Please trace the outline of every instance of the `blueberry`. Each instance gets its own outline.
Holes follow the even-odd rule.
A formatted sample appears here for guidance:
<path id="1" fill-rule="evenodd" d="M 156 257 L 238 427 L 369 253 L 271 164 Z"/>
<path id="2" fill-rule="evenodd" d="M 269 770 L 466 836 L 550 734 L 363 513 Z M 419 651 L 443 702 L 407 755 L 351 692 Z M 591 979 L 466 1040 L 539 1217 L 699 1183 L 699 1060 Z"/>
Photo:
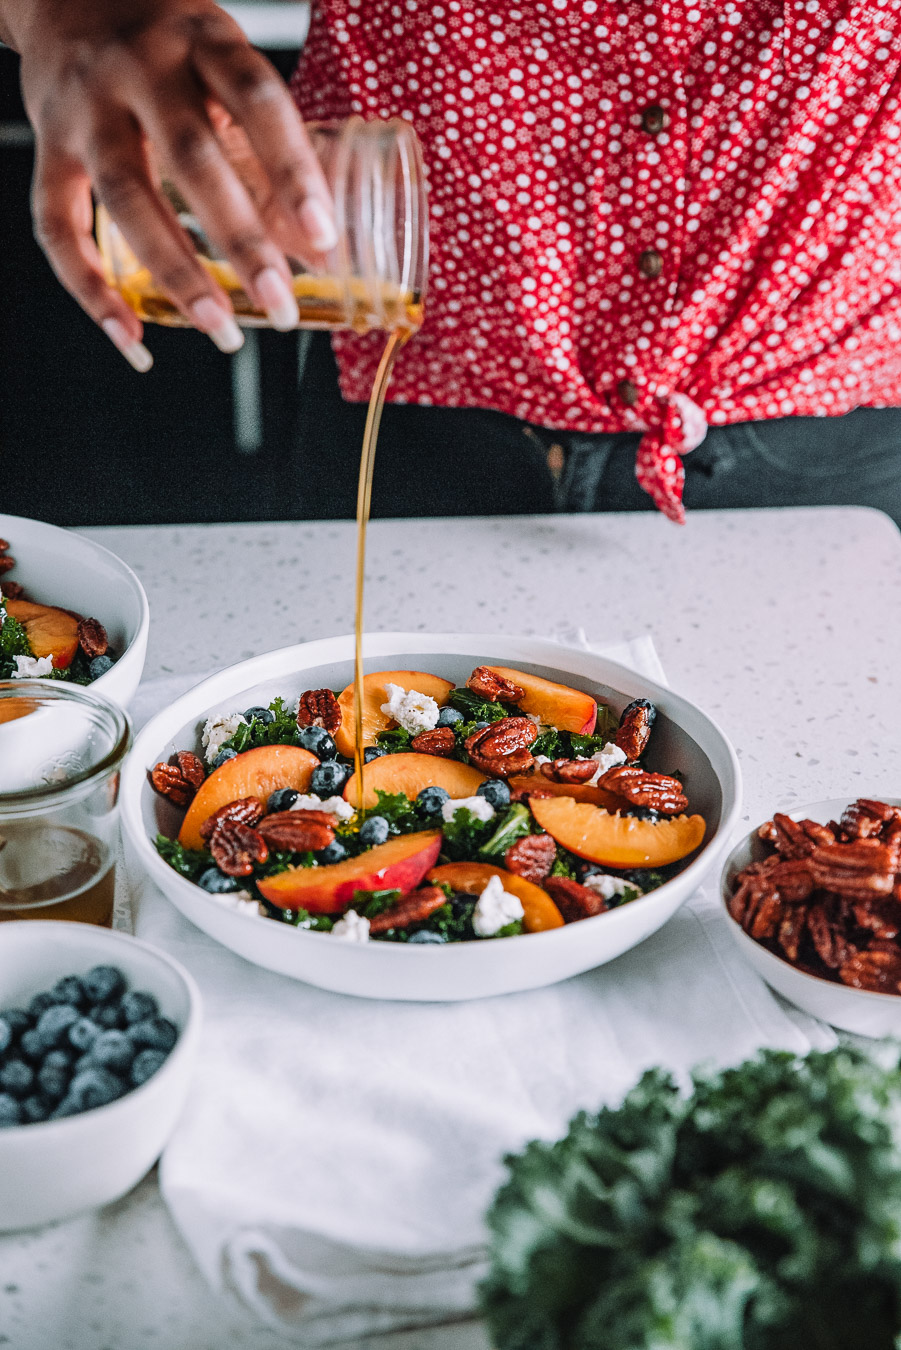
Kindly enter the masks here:
<path id="1" fill-rule="evenodd" d="M 109 655 L 105 654 L 96 657 L 91 660 L 89 664 L 89 672 L 91 680 L 96 680 L 106 673 L 113 667 L 114 661 Z"/>
<path id="2" fill-rule="evenodd" d="M 65 977 L 57 981 L 50 992 L 56 1004 L 62 1005 L 71 1004 L 77 1008 L 82 1006 L 88 1002 L 86 992 L 81 979 L 74 975 Z"/>
<path id="3" fill-rule="evenodd" d="M 364 763 L 368 763 L 375 759 L 386 755 L 388 752 L 386 748 L 382 746 L 369 746 L 364 749 Z"/>
<path id="4" fill-rule="evenodd" d="M 6 1062 L 0 1070 L 0 1092 L 6 1092 L 17 1098 L 23 1098 L 32 1092 L 35 1080 L 35 1070 L 21 1059 L 14 1059 Z"/>
<path id="5" fill-rule="evenodd" d="M 579 881 L 583 881 L 586 877 L 603 873 L 605 869 L 597 864 L 584 861 L 576 861 L 576 869 Z"/>
<path id="6" fill-rule="evenodd" d="M 408 944 L 427 945 L 441 945 L 447 941 L 441 934 L 428 930 L 421 930 L 412 934 L 408 940 Z"/>
<path id="7" fill-rule="evenodd" d="M 644 710 L 647 715 L 647 725 L 650 726 L 656 721 L 657 711 L 655 705 L 648 700 L 643 698 L 639 698 L 632 701 L 624 708 L 620 718 L 620 726 L 629 714 L 638 709 Z"/>
<path id="8" fill-rule="evenodd" d="M 450 727 L 456 724 L 464 721 L 464 715 L 458 710 L 450 706 L 446 706 L 440 709 L 437 725 L 439 727 Z"/>
<path id="9" fill-rule="evenodd" d="M 115 1030 L 102 1031 L 95 1039 L 89 1051 L 90 1060 L 92 1064 L 115 1073 L 127 1071 L 135 1055 L 135 1046 L 130 1036 L 123 1031 Z"/>
<path id="10" fill-rule="evenodd" d="M 50 1105 L 43 1097 L 32 1095 L 21 1102 L 22 1123 L 39 1123 L 49 1119 Z"/>
<path id="11" fill-rule="evenodd" d="M 130 1075 L 131 1083 L 136 1087 L 140 1086 L 156 1073 L 165 1061 L 166 1055 L 163 1051 L 149 1048 L 141 1051 L 136 1057 L 132 1065 Z"/>
<path id="12" fill-rule="evenodd" d="M 349 775 L 352 770 L 332 760 L 320 764 L 313 769 L 310 781 L 310 792 L 322 798 L 327 798 L 340 793 Z"/>
<path id="13" fill-rule="evenodd" d="M 4 1016 L 0 1015 L 0 1055 L 1 1057 L 12 1044 L 14 1034 L 13 1029 Z"/>
<path id="14" fill-rule="evenodd" d="M 266 804 L 266 813 L 289 811 L 300 795 L 294 788 L 286 787 L 277 789 L 270 794 Z"/>
<path id="15" fill-rule="evenodd" d="M 88 999 L 94 1003 L 106 1002 L 118 997 L 125 991 L 126 983 L 123 973 L 118 968 L 107 965 L 99 965 L 94 967 L 81 979 Z"/>
<path id="16" fill-rule="evenodd" d="M 297 738 L 299 745 L 315 755 L 322 761 L 333 761 L 337 756 L 337 746 L 332 736 L 324 728 L 311 725 L 300 728 Z"/>
<path id="17" fill-rule="evenodd" d="M 11 1028 L 13 1042 L 32 1026 L 32 1019 L 24 1009 L 16 1008 L 8 1008 L 0 1011 L 0 1017 Z"/>
<path id="18" fill-rule="evenodd" d="M 91 1008 L 88 1014 L 91 1020 L 101 1029 L 111 1029 L 119 1027 L 124 1024 L 124 1017 L 122 1013 L 120 1003 L 99 1005 Z"/>
<path id="19" fill-rule="evenodd" d="M 83 1111 L 104 1105 L 123 1095 L 126 1088 L 122 1080 L 114 1074 L 102 1068 L 87 1068 L 77 1074 L 72 1081 L 68 1094 L 61 1105 L 64 1109 L 68 1102 L 75 1107 L 75 1111 Z M 73 1114 L 71 1110 L 64 1114 Z"/>
<path id="20" fill-rule="evenodd" d="M 450 794 L 443 788 L 436 786 L 430 786 L 421 790 L 415 799 L 420 814 L 427 816 L 440 816 L 444 802 L 450 801 Z"/>
<path id="21" fill-rule="evenodd" d="M 237 752 L 229 748 L 221 749 L 212 762 L 211 768 L 216 769 L 229 760 L 237 757 Z"/>
<path id="22" fill-rule="evenodd" d="M 98 1024 L 89 1017 L 82 1017 L 69 1028 L 68 1035 L 69 1044 L 76 1050 L 83 1052 L 89 1049 L 100 1030 Z"/>
<path id="23" fill-rule="evenodd" d="M 275 715 L 270 709 L 260 706 L 254 706 L 247 709 L 243 714 L 245 721 L 250 723 L 255 720 L 267 725 L 275 721 Z"/>
<path id="24" fill-rule="evenodd" d="M 379 815 L 373 815 L 364 821 L 359 830 L 359 836 L 360 842 L 369 845 L 379 845 L 385 843 L 389 837 L 390 827 L 386 818 Z"/>
<path id="25" fill-rule="evenodd" d="M 636 806 L 629 806 L 628 814 L 635 818 L 653 823 L 658 823 L 661 818 L 660 813 L 652 808 Z"/>
<path id="26" fill-rule="evenodd" d="M 483 729 L 492 724 L 487 721 L 477 721 L 475 725 L 477 729 Z"/>
<path id="27" fill-rule="evenodd" d="M 0 1092 L 0 1129 L 12 1127 L 22 1123 L 22 1108 L 20 1103 L 12 1096 L 4 1092 Z"/>
<path id="28" fill-rule="evenodd" d="M 36 1029 L 36 1033 L 45 1049 L 50 1049 L 63 1043 L 71 1026 L 80 1019 L 79 1009 L 70 1004 L 59 1004 L 49 1008 L 40 1016 Z"/>
<path id="29" fill-rule="evenodd" d="M 167 1053 L 173 1048 L 178 1037 L 178 1030 L 174 1023 L 164 1017 L 154 1017 L 134 1024 L 128 1028 L 127 1035 L 135 1047 L 155 1049 Z"/>
<path id="30" fill-rule="evenodd" d="M 341 841 L 336 839 L 324 848 L 315 852 L 313 856 L 319 864 L 328 865 L 342 861 L 347 855 L 347 851 L 345 846 Z"/>
<path id="31" fill-rule="evenodd" d="M 147 992 L 131 991 L 124 995 L 122 1002 L 122 1007 L 126 1023 L 131 1024 L 159 1014 L 159 1008 L 156 998 Z"/>
<path id="32" fill-rule="evenodd" d="M 56 1067 L 43 1064 L 36 1077 L 42 1094 L 54 1103 L 60 1101 L 66 1094 L 71 1076 L 69 1072 Z"/>
<path id="33" fill-rule="evenodd" d="M 199 877 L 197 884 L 206 891 L 212 894 L 221 894 L 234 891 L 240 888 L 237 879 L 222 873 L 216 866 L 207 868 Z"/>
<path id="34" fill-rule="evenodd" d="M 30 1028 L 20 1036 L 18 1049 L 21 1056 L 25 1059 L 32 1062 L 42 1059 L 45 1049 L 43 1042 L 34 1028 Z"/>
<path id="35" fill-rule="evenodd" d="M 483 797 L 498 811 L 504 810 L 510 805 L 511 797 L 509 786 L 501 779 L 488 779 L 477 788 L 476 795 Z"/>
<path id="36" fill-rule="evenodd" d="M 63 1048 L 59 1048 L 48 1051 L 43 1061 L 42 1067 L 51 1067 L 64 1070 L 68 1073 L 71 1072 L 73 1063 L 76 1056 L 71 1049 Z"/>
<path id="37" fill-rule="evenodd" d="M 45 1010 L 53 1006 L 55 1001 L 49 992 L 43 992 L 38 994 L 31 1000 L 28 1011 L 36 1022 Z"/>

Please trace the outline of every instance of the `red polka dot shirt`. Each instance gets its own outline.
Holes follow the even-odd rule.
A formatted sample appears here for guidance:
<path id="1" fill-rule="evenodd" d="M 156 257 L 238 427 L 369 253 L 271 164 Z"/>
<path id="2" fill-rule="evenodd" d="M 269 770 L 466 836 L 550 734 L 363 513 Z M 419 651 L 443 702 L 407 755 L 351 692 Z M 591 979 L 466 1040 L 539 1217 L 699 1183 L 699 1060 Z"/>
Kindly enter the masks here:
<path id="1" fill-rule="evenodd" d="M 642 432 L 635 471 L 642 486 L 669 517 L 682 520 L 683 456 L 701 442 L 708 425 L 796 415 L 838 415 L 860 405 L 901 404 L 901 4 L 894 0 L 496 0 L 319 0 L 294 94 L 307 117 L 402 116 L 414 123 L 423 144 L 428 176 L 431 252 L 426 322 L 399 360 L 390 395 L 395 401 L 492 408 L 555 430 Z M 334 335 L 344 395 L 354 401 L 367 399 L 382 342 L 378 336 Z"/>

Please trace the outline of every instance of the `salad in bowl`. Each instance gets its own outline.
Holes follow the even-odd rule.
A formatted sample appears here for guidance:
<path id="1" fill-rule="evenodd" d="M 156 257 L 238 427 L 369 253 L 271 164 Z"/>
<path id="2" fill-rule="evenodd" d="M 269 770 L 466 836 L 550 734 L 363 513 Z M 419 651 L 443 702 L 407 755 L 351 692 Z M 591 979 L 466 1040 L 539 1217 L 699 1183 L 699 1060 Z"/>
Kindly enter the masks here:
<path id="1" fill-rule="evenodd" d="M 363 773 L 355 773 L 352 638 L 326 639 L 256 657 L 208 679 L 154 719 L 139 736 L 122 781 L 123 822 L 132 857 L 187 917 L 223 943 L 260 964 L 329 988 L 372 997 L 438 999 L 470 997 L 544 985 L 612 959 L 657 929 L 687 897 L 719 854 L 739 805 L 738 771 L 734 754 L 717 728 L 686 700 L 604 658 L 537 639 L 381 634 L 366 637 L 362 711 Z"/>

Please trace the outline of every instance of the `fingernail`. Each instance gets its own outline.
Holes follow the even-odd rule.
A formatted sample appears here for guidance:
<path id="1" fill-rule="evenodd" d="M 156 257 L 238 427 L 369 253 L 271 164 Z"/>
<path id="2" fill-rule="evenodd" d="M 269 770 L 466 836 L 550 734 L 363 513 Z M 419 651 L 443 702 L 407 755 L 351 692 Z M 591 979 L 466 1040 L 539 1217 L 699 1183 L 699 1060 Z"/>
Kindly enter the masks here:
<path id="1" fill-rule="evenodd" d="M 236 352 L 243 346 L 244 336 L 233 316 L 222 309 L 220 305 L 208 295 L 194 302 L 189 309 L 196 326 L 208 335 L 220 351 L 229 354 Z"/>
<path id="2" fill-rule="evenodd" d="M 291 331 L 298 325 L 299 313 L 296 299 L 280 274 L 274 267 L 267 267 L 260 271 L 254 279 L 254 287 L 256 295 L 274 328 L 280 331 Z"/>
<path id="3" fill-rule="evenodd" d="M 337 229 L 331 214 L 320 200 L 310 197 L 304 202 L 299 211 L 299 221 L 307 235 L 311 244 L 317 251 L 325 252 L 335 247 L 338 241 Z"/>
<path id="4" fill-rule="evenodd" d="M 153 356 L 143 343 L 131 337 L 121 320 L 111 317 L 102 321 L 101 326 L 104 332 L 133 368 L 143 374 L 153 366 Z"/>

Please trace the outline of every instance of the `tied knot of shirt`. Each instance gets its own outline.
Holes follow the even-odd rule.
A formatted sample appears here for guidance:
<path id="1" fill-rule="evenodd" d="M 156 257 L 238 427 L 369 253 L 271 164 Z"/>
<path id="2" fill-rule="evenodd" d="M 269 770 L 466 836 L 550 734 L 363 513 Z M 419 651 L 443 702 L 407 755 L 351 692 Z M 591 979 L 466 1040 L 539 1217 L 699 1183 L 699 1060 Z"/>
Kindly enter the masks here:
<path id="1" fill-rule="evenodd" d="M 679 524 L 685 523 L 685 512 L 682 499 L 685 475 L 682 457 L 698 447 L 706 436 L 708 424 L 703 411 L 691 398 L 681 393 L 673 393 L 656 401 L 658 413 L 652 422 L 650 417 L 645 418 L 647 428 L 638 446 L 635 471 L 638 483 L 651 497 L 657 507 L 670 519 Z"/>

